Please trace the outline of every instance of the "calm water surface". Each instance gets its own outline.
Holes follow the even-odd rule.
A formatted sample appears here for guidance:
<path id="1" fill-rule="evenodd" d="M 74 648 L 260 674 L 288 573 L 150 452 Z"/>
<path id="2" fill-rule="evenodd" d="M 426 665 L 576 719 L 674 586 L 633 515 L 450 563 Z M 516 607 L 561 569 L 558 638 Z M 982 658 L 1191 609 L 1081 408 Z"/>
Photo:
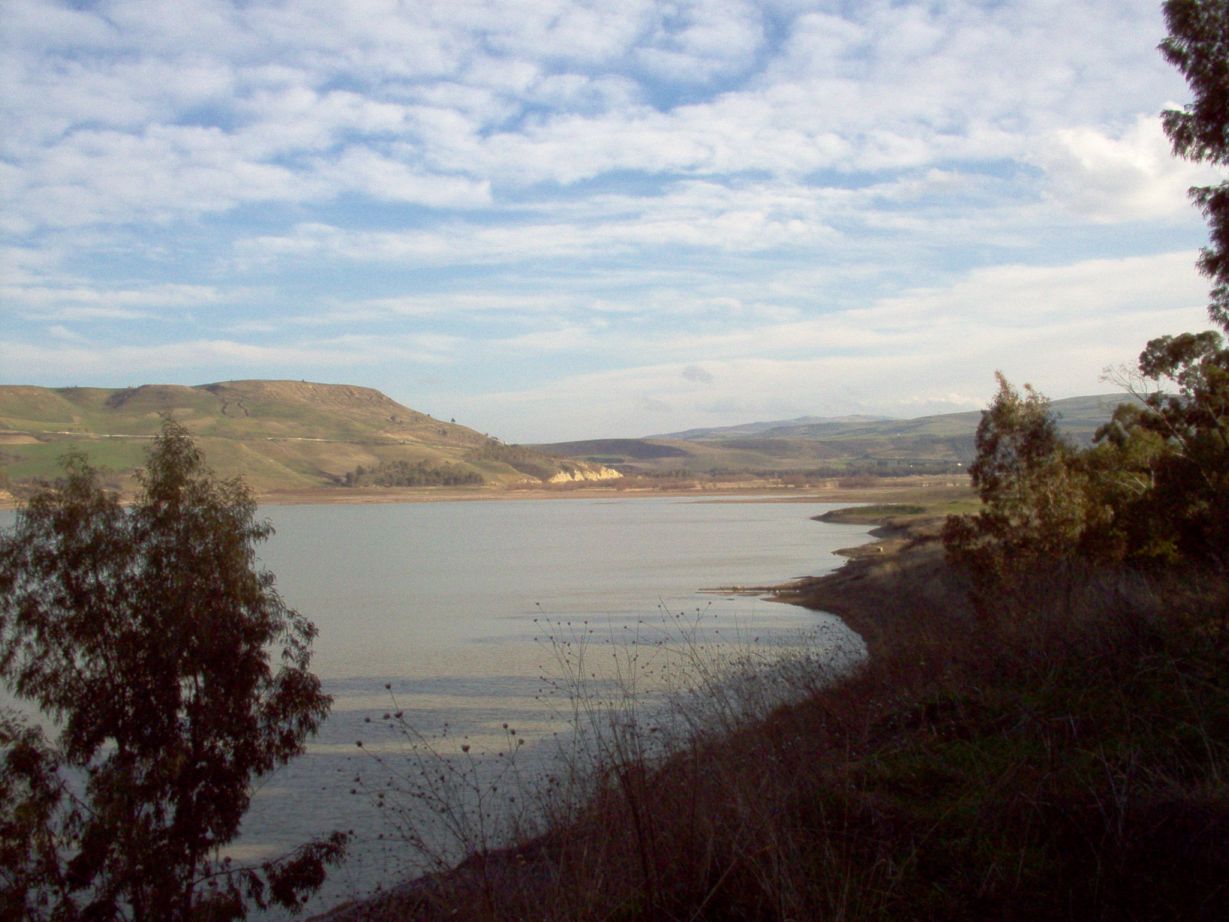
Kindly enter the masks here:
<path id="1" fill-rule="evenodd" d="M 545 677 L 558 668 L 545 635 L 567 623 L 586 623 L 601 637 L 621 637 L 655 631 L 665 612 L 693 615 L 724 638 L 792 636 L 833 618 L 748 596 L 701 592 L 704 588 L 766 585 L 830 571 L 842 562 L 831 551 L 859 542 L 866 529 L 811 521 L 833 505 L 755 501 L 716 502 L 670 497 L 272 507 L 261 509 L 278 531 L 259 551 L 262 564 L 276 574 L 280 594 L 318 626 L 313 667 L 335 699 L 332 714 L 304 756 L 264 781 L 247 818 L 236 858 L 266 857 L 334 828 L 355 830 L 353 858 L 333 875 L 315 909 L 408 873 L 402 852 L 379 839 L 381 821 L 368 796 L 351 793 L 355 777 L 371 774 L 372 752 L 391 754 L 395 747 L 378 732 L 380 713 L 399 708 L 418 730 L 436 736 L 446 724 L 450 741 L 497 746 L 507 722 L 530 740 L 550 734 L 554 705 L 540 698 Z"/>

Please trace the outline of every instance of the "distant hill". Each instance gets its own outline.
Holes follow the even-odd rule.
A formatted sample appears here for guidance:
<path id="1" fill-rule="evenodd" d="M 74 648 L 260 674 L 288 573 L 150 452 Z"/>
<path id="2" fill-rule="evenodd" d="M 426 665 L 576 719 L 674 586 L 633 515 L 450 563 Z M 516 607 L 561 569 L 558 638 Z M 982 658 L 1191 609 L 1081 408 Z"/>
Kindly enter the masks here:
<path id="1" fill-rule="evenodd" d="M 856 415 L 837 417 L 826 417 L 806 416 L 784 421 L 769 421 L 721 427 L 698 428 L 647 437 L 653 439 L 680 439 L 685 440 L 727 438 L 743 438 L 763 435 L 778 431 L 783 432 L 802 428 L 821 429 L 829 427 L 836 428 L 890 420 L 888 417 Z"/>
<path id="2" fill-rule="evenodd" d="M 242 475 L 258 493 L 315 489 L 326 486 L 499 485 L 612 476 L 595 465 L 552 457 L 542 452 L 505 444 L 464 426 L 439 420 L 399 404 L 373 388 L 298 381 L 246 380 L 192 386 L 152 385 L 123 389 L 0 386 L 0 473 L 17 491 L 32 479 L 53 477 L 58 471 L 58 459 L 68 451 L 81 450 L 120 487 L 132 486 L 132 472 L 143 463 L 146 446 L 168 414 L 192 432 L 214 470 L 224 476 Z"/>
<path id="3" fill-rule="evenodd" d="M 975 432 L 981 416 L 980 410 L 903 419 L 863 416 L 800 418 L 723 427 L 701 428 L 637 439 L 615 439 L 559 443 L 534 446 L 542 451 L 612 466 L 623 472 L 655 476 L 710 475 L 718 476 L 741 473 L 875 474 L 960 472 L 975 456 Z M 1088 443 L 1099 426 L 1108 420 L 1115 406 L 1125 399 L 1120 395 L 1098 395 L 1052 401 L 1062 434 L 1076 443 Z"/>

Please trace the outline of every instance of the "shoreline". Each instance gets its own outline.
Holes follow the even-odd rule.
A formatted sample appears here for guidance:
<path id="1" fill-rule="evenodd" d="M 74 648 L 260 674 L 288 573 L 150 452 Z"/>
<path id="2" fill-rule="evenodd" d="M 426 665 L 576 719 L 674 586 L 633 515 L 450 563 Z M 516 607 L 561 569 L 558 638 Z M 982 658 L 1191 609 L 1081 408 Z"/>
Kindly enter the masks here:
<path id="1" fill-rule="evenodd" d="M 863 638 L 869 648 L 888 630 L 884 602 L 901 589 L 900 573 L 915 570 L 922 557 L 933 566 L 936 547 L 941 566 L 942 556 L 937 537 L 942 515 L 898 516 L 887 512 L 864 522 L 872 526 L 866 543 L 834 552 L 847 560 L 833 572 L 820 576 L 804 577 L 777 585 L 704 589 L 700 592 L 736 592 L 759 595 L 769 600 L 836 615 Z M 412 906 L 410 918 L 418 918 L 414 911 L 430 904 L 450 886 L 492 873 L 498 876 L 513 875 L 550 860 L 551 831 L 532 840 L 467 856 L 453 868 L 394 883 L 388 890 L 341 903 L 308 918 L 306 922 L 356 922 L 360 920 L 401 918 L 402 911 Z M 851 522 L 837 510 L 814 519 Z M 781 501 L 811 501 L 811 497 L 786 497 Z M 725 501 L 757 501 L 734 498 Z"/>
<path id="2" fill-rule="evenodd" d="M 949 477 L 916 476 L 884 477 L 872 484 L 847 485 L 837 478 L 799 486 L 787 484 L 740 481 L 694 484 L 690 486 L 624 486 L 612 482 L 559 486 L 449 488 L 445 487 L 396 488 L 369 488 L 325 487 L 308 489 L 253 492 L 259 506 L 411 504 L 425 503 L 573 499 L 630 499 L 656 497 L 683 498 L 715 502 L 880 503 L 905 503 L 917 500 L 930 501 L 969 495 L 969 488 Z M 0 490 L 0 510 L 21 508 L 22 500 L 9 493 Z M 131 495 L 122 495 L 122 502 L 131 502 Z"/>
<path id="3" fill-rule="evenodd" d="M 967 492 L 967 488 L 951 483 L 948 478 L 924 477 L 887 478 L 873 485 L 845 486 L 834 480 L 800 486 L 741 481 L 733 481 L 685 486 L 623 486 L 616 483 L 518 487 L 438 488 L 326 488 L 307 490 L 270 491 L 255 495 L 259 505 L 286 505 L 412 504 L 417 503 L 575 499 L 630 499 L 655 497 L 688 498 L 718 502 L 848 502 L 855 503 L 904 501 L 900 497 Z"/>
<path id="4" fill-rule="evenodd" d="M 805 577 L 776 588 L 774 600 L 836 615 L 863 638 L 871 655 L 883 650 L 911 615 L 916 604 L 936 602 L 954 591 L 964 593 L 957 577 L 947 564 L 941 537 L 945 516 L 931 512 L 918 515 L 883 515 L 869 533 L 869 542 L 835 552 L 848 558 L 839 569 L 819 577 Z"/>

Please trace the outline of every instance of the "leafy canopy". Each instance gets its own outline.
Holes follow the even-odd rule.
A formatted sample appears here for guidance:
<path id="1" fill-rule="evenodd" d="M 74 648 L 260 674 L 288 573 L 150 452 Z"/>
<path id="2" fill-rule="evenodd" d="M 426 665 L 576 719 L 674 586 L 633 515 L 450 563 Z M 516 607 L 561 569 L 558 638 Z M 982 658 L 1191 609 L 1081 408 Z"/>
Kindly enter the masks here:
<path id="1" fill-rule="evenodd" d="M 969 473 L 983 503 L 977 516 L 950 516 L 942 534 L 952 561 L 968 570 L 973 579 L 972 602 L 985 615 L 1035 567 L 1057 565 L 1080 543 L 1091 515 L 1084 473 L 1075 462 L 1078 452 L 1061 438 L 1047 400 L 1026 384 L 1023 396 L 1000 373 L 998 394 L 982 416 L 976 435 L 977 456 Z"/>
<path id="2" fill-rule="evenodd" d="M 1229 0 L 1166 0 L 1163 7 L 1169 34 L 1159 46 L 1165 58 L 1183 73 L 1194 96 L 1193 101 L 1181 109 L 1170 109 L 1162 113 L 1162 121 L 1175 155 L 1197 162 L 1206 162 L 1219 167 L 1229 167 Z M 1209 311 L 1210 319 L 1229 332 L 1229 179 L 1218 184 L 1191 188 L 1190 194 L 1209 222 L 1210 240 L 1199 261 L 1200 268 L 1213 282 Z"/>
<path id="3" fill-rule="evenodd" d="M 978 457 L 970 472 L 984 502 L 979 516 L 950 519 L 944 537 L 953 559 L 967 564 L 983 596 L 1006 587 L 1012 574 L 1045 558 L 1052 562 L 1073 556 L 1089 562 L 1182 563 L 1211 568 L 1222 576 L 1229 565 L 1229 352 L 1219 331 L 1210 330 L 1152 339 L 1138 358 L 1138 403 L 1120 405 L 1090 451 L 1078 451 L 1058 444 L 1045 400 L 1031 391 L 1021 399 L 1000 376 L 1000 390 L 978 430 Z M 1176 155 L 1222 167 L 1229 166 L 1229 0 L 1167 0 L 1163 9 L 1170 32 L 1160 50 L 1185 76 L 1194 98 L 1188 106 L 1161 114 Z M 1199 258 L 1200 269 L 1214 281 L 1208 310 L 1211 320 L 1229 332 L 1229 180 L 1190 191 L 1210 223 L 1210 240 Z"/>
<path id="4" fill-rule="evenodd" d="M 59 728 L 56 748 L 9 713 L 0 723 L 0 846 L 1 916 L 51 913 L 56 918 L 239 918 L 245 914 L 244 899 L 294 906 L 323 879 L 323 863 L 340 859 L 345 839 L 338 834 L 260 869 L 236 869 L 218 859 L 216 849 L 234 839 L 251 798 L 251 781 L 296 756 L 328 712 L 330 700 L 309 668 L 313 625 L 279 597 L 272 574 L 256 569 L 255 546 L 273 533 L 269 524 L 255 520 L 255 502 L 240 480 L 217 481 L 184 428 L 168 420 L 150 451 L 136 505 L 124 509 L 80 455 L 67 458 L 65 477 L 39 491 L 20 512 L 14 533 L 0 536 L 0 677 L 14 694 L 37 704 Z"/>

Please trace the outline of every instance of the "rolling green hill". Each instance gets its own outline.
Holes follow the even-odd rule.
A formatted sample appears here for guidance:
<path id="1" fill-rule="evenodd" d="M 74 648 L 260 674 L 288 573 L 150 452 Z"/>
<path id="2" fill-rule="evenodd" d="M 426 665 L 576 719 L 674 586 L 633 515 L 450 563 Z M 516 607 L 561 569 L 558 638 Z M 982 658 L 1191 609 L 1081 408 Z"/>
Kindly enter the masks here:
<path id="1" fill-rule="evenodd" d="M 974 459 L 979 410 L 906 419 L 859 416 L 832 418 L 808 417 L 793 420 L 760 422 L 727 427 L 696 429 L 637 439 L 613 439 L 536 445 L 544 452 L 611 465 L 626 474 L 657 476 L 809 473 L 834 475 L 851 474 L 957 473 Z M 1064 435 L 1074 442 L 1087 443 L 1123 399 L 1120 395 L 1099 395 L 1053 401 L 1052 406 Z"/>
<path id="2" fill-rule="evenodd" d="M 68 451 L 84 451 L 116 487 L 132 487 L 132 472 L 143 463 L 146 448 L 165 416 L 172 416 L 193 434 L 212 467 L 222 476 L 242 475 L 258 494 L 347 486 L 502 485 L 603 477 L 600 467 L 505 444 L 459 424 L 444 422 L 396 403 L 379 391 L 362 387 L 293 381 L 248 380 L 194 386 L 152 385 L 123 389 L 0 386 L 0 473 L 16 493 L 35 479 L 54 477 L 59 459 Z"/>

